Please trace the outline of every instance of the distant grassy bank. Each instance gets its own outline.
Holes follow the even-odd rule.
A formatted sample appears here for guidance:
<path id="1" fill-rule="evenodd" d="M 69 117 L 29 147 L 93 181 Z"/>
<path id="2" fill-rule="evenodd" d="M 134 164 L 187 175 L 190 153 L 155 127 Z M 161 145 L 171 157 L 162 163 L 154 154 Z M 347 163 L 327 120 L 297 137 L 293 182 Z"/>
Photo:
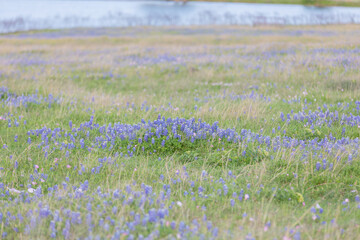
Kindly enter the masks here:
<path id="1" fill-rule="evenodd" d="M 356 7 L 360 7 L 360 0 L 309 0 L 207 0 L 205 1 L 211 2 L 233 2 L 254 3 L 261 3 L 282 4 L 301 4 L 305 5 L 326 6 L 337 6 Z M 191 0 L 194 1 L 203 1 L 205 0 Z"/>

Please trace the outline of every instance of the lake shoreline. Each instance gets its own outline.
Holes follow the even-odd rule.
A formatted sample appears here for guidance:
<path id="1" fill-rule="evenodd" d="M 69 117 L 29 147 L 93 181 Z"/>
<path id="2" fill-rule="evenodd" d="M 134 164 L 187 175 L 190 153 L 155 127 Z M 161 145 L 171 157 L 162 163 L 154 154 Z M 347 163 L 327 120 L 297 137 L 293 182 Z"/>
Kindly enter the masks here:
<path id="1" fill-rule="evenodd" d="M 356 2 L 348 1 L 350 2 L 336 1 L 321 1 L 317 3 L 315 1 L 293 0 L 192 0 L 186 2 L 222 2 L 237 3 L 241 3 L 262 4 L 276 4 L 297 5 L 312 6 L 317 7 L 360 7 L 360 1 Z"/>
<path id="2" fill-rule="evenodd" d="M 37 1 L 31 2 L 19 0 L 1 5 L 4 1 L 0 0 L 0 33 L 24 31 L 39 29 L 58 29 L 84 27 L 122 27 L 145 26 L 184 26 L 207 25 L 309 25 L 350 24 L 355 23 L 360 25 L 360 8 L 352 7 L 326 7 L 322 8 L 299 5 L 269 4 L 258 4 L 226 2 L 208 2 L 192 1 L 184 4 L 167 1 L 72 1 Z"/>

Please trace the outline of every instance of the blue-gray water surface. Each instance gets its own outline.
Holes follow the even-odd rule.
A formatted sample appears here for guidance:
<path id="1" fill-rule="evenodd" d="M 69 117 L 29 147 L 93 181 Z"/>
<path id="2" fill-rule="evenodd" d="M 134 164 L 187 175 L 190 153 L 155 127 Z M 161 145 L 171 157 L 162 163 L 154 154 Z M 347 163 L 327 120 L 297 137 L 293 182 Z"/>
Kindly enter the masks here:
<path id="1" fill-rule="evenodd" d="M 189 2 L 185 4 L 168 1 L 111 1 L 87 0 L 0 0 L 0 32 L 2 33 L 35 29 L 51 29 L 81 27 L 114 27 L 164 25 L 181 25 L 186 26 L 190 25 L 233 24 L 249 25 L 264 24 L 287 24 L 296 25 L 360 23 L 360 8 L 342 7 L 328 7 L 322 8 L 297 5 L 267 4 L 231 3 L 209 2 Z"/>

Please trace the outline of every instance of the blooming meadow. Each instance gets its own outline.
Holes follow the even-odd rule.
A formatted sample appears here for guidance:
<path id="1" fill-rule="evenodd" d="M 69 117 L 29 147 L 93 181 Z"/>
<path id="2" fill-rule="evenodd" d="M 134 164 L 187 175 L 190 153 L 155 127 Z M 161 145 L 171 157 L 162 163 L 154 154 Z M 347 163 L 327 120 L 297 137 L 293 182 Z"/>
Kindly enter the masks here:
<path id="1" fill-rule="evenodd" d="M 356 239 L 360 234 L 360 140 L 360 32 L 357 25 L 333 26 L 182 27 L 148 27 L 38 31 L 0 35 L 0 239 L 308 239 Z"/>

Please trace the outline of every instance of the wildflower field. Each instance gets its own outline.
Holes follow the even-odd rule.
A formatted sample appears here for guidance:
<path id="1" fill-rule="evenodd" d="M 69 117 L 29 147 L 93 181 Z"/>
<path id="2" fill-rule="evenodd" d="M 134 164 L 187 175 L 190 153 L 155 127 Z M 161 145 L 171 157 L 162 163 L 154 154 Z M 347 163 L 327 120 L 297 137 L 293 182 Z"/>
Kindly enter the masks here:
<path id="1" fill-rule="evenodd" d="M 360 232 L 360 140 L 360 28 L 356 25 L 329 26 L 185 27 L 151 27 L 80 29 L 24 32 L 0 35 L 0 239 L 280 239 L 358 239 Z"/>

